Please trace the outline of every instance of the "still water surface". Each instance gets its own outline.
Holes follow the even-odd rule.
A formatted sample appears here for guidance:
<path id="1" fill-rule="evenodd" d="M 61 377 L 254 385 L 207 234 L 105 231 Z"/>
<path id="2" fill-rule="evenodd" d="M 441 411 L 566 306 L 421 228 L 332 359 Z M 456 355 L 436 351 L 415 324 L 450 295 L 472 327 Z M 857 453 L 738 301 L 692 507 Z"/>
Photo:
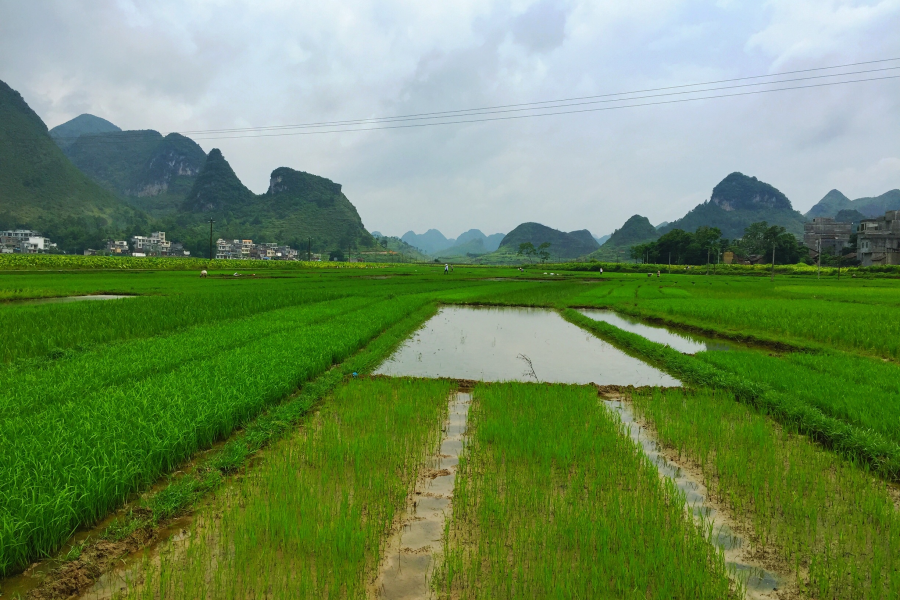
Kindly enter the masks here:
<path id="1" fill-rule="evenodd" d="M 583 309 L 578 311 L 591 319 L 602 321 L 624 330 L 641 336 L 651 341 L 666 345 L 680 352 L 688 354 L 694 354 L 701 351 L 717 351 L 732 350 L 735 345 L 683 332 L 663 326 L 647 324 L 639 320 L 607 310 L 589 309 Z"/>
<path id="2" fill-rule="evenodd" d="M 377 369 L 376 373 L 390 376 L 441 377 L 487 381 L 534 381 L 573 384 L 680 386 L 680 382 L 667 374 L 621 351 L 566 321 L 554 311 L 524 308 L 444 307 Z M 531 360 L 532 371 L 524 357 Z"/>

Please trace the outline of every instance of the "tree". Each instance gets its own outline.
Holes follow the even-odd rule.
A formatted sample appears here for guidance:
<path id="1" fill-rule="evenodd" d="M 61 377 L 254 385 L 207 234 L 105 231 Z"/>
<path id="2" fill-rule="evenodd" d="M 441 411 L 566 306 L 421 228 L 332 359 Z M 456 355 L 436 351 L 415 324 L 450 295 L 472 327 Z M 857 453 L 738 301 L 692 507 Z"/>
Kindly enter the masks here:
<path id="1" fill-rule="evenodd" d="M 796 237 L 781 226 L 768 226 L 767 221 L 753 223 L 746 228 L 743 238 L 736 245 L 740 246 L 748 255 L 760 255 L 766 260 L 771 261 L 774 247 L 776 264 L 794 264 L 800 260 L 803 250 Z"/>
<path id="2" fill-rule="evenodd" d="M 542 263 L 550 258 L 550 254 L 549 249 L 551 246 L 551 242 L 544 242 L 538 246 L 536 251 Z"/>
<path id="3" fill-rule="evenodd" d="M 531 242 L 525 242 L 520 244 L 516 255 L 522 255 L 529 259 L 537 253 L 538 251 Z"/>

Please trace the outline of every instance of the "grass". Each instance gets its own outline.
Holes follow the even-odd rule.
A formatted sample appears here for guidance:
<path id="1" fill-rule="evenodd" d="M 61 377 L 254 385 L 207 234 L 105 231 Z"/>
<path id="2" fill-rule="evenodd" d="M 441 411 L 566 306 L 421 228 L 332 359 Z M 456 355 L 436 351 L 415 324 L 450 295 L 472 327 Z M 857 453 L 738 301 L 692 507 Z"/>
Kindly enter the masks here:
<path id="1" fill-rule="evenodd" d="M 900 515 L 884 483 L 856 466 L 810 443 L 790 427 L 779 427 L 753 409 L 735 402 L 731 393 L 704 389 L 693 392 L 671 390 L 635 393 L 632 398 L 636 411 L 652 422 L 662 443 L 683 457 L 699 463 L 706 479 L 705 483 L 717 501 L 751 522 L 754 546 L 775 550 L 783 563 L 793 570 L 806 596 L 822 599 L 884 599 L 900 597 Z"/>
<path id="2" fill-rule="evenodd" d="M 438 446 L 450 388 L 447 381 L 371 379 L 350 381 L 339 387 L 317 413 L 297 433 L 268 451 L 260 466 L 233 487 L 222 488 L 186 547 L 163 557 L 162 565 L 144 564 L 143 585 L 131 588 L 126 598 L 183 597 L 227 598 L 236 597 L 364 597 L 378 566 L 382 543 L 427 457 Z"/>
<path id="3" fill-rule="evenodd" d="M 509 384 L 476 386 L 469 421 L 470 442 L 461 457 L 454 492 L 452 521 L 445 532 L 446 558 L 434 581 L 441 598 L 722 598 L 732 596 L 723 559 L 684 512 L 684 499 L 669 480 L 661 481 L 655 468 L 623 432 L 617 419 L 599 405 L 596 391 L 590 387 Z"/>

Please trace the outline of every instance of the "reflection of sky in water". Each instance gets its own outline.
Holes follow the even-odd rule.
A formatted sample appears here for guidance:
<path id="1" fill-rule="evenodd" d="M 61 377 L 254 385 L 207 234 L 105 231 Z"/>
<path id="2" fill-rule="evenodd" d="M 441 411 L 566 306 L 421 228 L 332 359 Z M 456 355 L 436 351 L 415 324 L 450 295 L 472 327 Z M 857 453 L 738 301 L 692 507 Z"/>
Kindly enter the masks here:
<path id="1" fill-rule="evenodd" d="M 723 351 L 732 349 L 731 345 L 720 341 L 710 340 L 676 331 L 671 330 L 662 326 L 654 326 L 645 324 L 637 320 L 623 316 L 611 311 L 601 310 L 584 309 L 579 312 L 592 319 L 605 322 L 621 329 L 641 336 L 651 341 L 666 345 L 682 353 L 692 354 L 702 351 Z"/>
<path id="2" fill-rule="evenodd" d="M 562 319 L 557 313 L 543 309 L 444 307 L 397 350 L 375 373 L 393 376 L 442 377 L 491 381 L 532 380 L 526 362 L 517 357 L 521 354 L 530 358 L 539 381 L 578 384 L 679 386 L 680 382 Z"/>

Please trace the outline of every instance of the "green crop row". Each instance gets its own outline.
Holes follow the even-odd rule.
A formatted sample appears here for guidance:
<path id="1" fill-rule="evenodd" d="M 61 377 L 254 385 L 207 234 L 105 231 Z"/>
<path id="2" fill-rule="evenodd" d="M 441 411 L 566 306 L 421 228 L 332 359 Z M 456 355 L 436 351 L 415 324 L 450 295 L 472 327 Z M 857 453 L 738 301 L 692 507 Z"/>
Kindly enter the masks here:
<path id="1" fill-rule="evenodd" d="M 0 259 L 0 270 L 44 270 L 89 269 L 125 270 L 134 269 L 175 270 L 230 269 L 263 271 L 270 269 L 354 268 L 380 268 L 372 264 L 322 261 L 280 261 L 258 260 L 212 260 L 201 258 L 135 257 L 61 255 L 41 254 L 1 254 Z"/>
<path id="2" fill-rule="evenodd" d="M 540 265 L 525 265 L 525 268 L 560 271 L 578 271 L 599 272 L 602 268 L 604 272 L 644 273 L 676 273 L 703 274 L 708 273 L 722 275 L 753 275 L 762 277 L 771 275 L 772 264 L 743 265 L 739 264 L 716 264 L 691 266 L 689 270 L 683 265 L 629 263 L 589 262 L 573 262 L 571 263 L 548 263 Z M 792 275 L 838 277 L 838 268 L 824 266 L 820 269 L 814 265 L 800 263 L 789 265 L 775 265 L 776 275 Z M 842 267 L 839 272 L 842 277 L 879 275 L 900 275 L 900 267 L 893 265 L 889 266 L 861 267 Z"/>
<path id="3" fill-rule="evenodd" d="M 757 351 L 734 351 L 730 352 L 701 352 L 696 357 L 718 368 L 767 386 L 778 394 L 791 396 L 795 401 L 813 406 L 829 416 L 867 430 L 874 431 L 896 443 L 900 443 L 900 367 L 893 363 L 846 353 L 827 352 L 809 353 L 794 352 L 779 356 Z"/>
<path id="4" fill-rule="evenodd" d="M 691 298 L 639 303 L 637 312 L 645 316 L 658 317 L 691 325 L 699 325 L 736 333 L 757 332 L 769 338 L 777 337 L 788 340 L 806 340 L 819 344 L 900 359 L 900 321 L 889 317 L 895 308 L 881 305 L 797 299 L 772 300 L 744 299 L 737 301 L 706 300 Z"/>
<path id="5" fill-rule="evenodd" d="M 99 518 L 137 489 L 148 484 L 198 450 L 222 438 L 266 407 L 286 396 L 299 385 L 346 358 L 387 327 L 427 301 L 421 296 L 372 303 L 354 311 L 350 305 L 332 308 L 325 304 L 272 311 L 265 336 L 252 333 L 257 321 L 244 328 L 244 339 L 198 357 L 195 347 L 184 346 L 185 361 L 171 360 L 165 368 L 147 370 L 133 378 L 109 363 L 120 362 L 115 345 L 102 350 L 95 361 L 78 363 L 83 369 L 52 366 L 47 380 L 48 390 L 42 391 L 40 372 L 13 373 L 32 382 L 30 392 L 40 399 L 35 402 L 26 394 L 4 390 L 4 418 L 0 423 L 0 571 L 7 572 L 58 546 L 78 526 Z M 66 377 L 90 380 L 96 370 L 98 383 L 84 384 L 66 381 Z M 161 343 L 164 350 L 179 353 L 177 339 Z M 205 349 L 217 334 L 210 331 L 205 343 L 193 342 Z M 146 353 L 153 353 L 152 345 L 136 340 Z M 75 389 L 75 395 L 57 395 Z M 193 340 L 189 331 L 184 341 Z M 232 325 L 242 329 L 240 320 Z"/>
<path id="6" fill-rule="evenodd" d="M 633 393 L 634 409 L 652 423 L 661 442 L 682 456 L 701 465 L 711 497 L 751 523 L 751 546 L 776 554 L 785 571 L 793 571 L 804 597 L 827 599 L 891 599 L 900 597 L 900 515 L 885 484 L 854 465 L 816 447 L 788 428 L 781 428 L 748 407 L 736 403 L 731 393 L 703 389 L 693 392 L 671 389 Z"/>
<path id="7" fill-rule="evenodd" d="M 829 415 L 795 395 L 777 390 L 764 383 L 750 380 L 716 367 L 696 357 L 682 354 L 672 349 L 606 323 L 591 319 L 569 308 L 563 312 L 564 318 L 620 348 L 661 368 L 686 383 L 730 392 L 742 401 L 749 403 L 778 419 L 797 428 L 805 434 L 831 447 L 839 453 L 872 467 L 886 477 L 892 479 L 900 479 L 900 445 L 892 439 L 874 431 Z M 856 402 L 865 403 L 867 398 L 858 398 Z"/>
<path id="8" fill-rule="evenodd" d="M 438 445 L 450 387 L 445 381 L 368 379 L 351 381 L 338 387 L 319 412 L 308 420 L 301 430 L 269 451 L 256 470 L 215 498 L 209 511 L 201 514 L 188 543 L 178 552 L 164 553 L 161 563 L 146 562 L 138 580 L 125 594 L 125 598 L 194 597 L 217 598 L 363 598 L 379 564 L 384 540 L 426 460 Z"/>
<path id="9" fill-rule="evenodd" d="M 452 521 L 445 532 L 445 561 L 435 577 L 435 587 L 440 598 L 726 598 L 732 596 L 724 560 L 684 512 L 684 497 L 668 479 L 660 480 L 655 467 L 622 430 L 618 420 L 598 404 L 596 391 L 589 387 L 504 384 L 476 386 L 469 421 L 469 441 L 459 462 L 453 497 Z"/>

